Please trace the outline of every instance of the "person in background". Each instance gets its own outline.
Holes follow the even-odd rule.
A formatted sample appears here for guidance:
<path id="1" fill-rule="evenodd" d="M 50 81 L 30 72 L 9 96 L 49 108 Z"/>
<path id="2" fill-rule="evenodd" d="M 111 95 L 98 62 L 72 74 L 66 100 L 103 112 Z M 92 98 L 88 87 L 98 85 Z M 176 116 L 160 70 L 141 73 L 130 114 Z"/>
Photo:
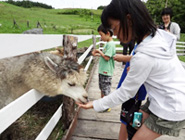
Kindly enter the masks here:
<path id="1" fill-rule="evenodd" d="M 130 55 L 134 47 L 135 43 L 135 41 L 131 40 L 133 41 L 128 42 L 130 43 L 125 44 L 121 42 L 120 41 L 120 45 L 124 46 L 123 47 L 123 55 Z M 126 64 L 123 60 L 122 64 L 123 62 L 123 65 Z M 128 53 L 128 49 L 129 47 L 129 51 Z"/>
<path id="2" fill-rule="evenodd" d="M 159 26 L 159 29 L 162 29 L 169 32 L 173 34 L 177 37 L 177 40 L 180 40 L 180 30 L 181 30 L 179 26 L 176 22 L 172 22 L 171 20 L 173 13 L 171 8 L 164 8 L 161 13 L 163 24 Z"/>
<path id="3" fill-rule="evenodd" d="M 116 54 L 115 44 L 112 38 L 113 33 L 111 29 L 105 28 L 101 25 L 98 27 L 98 31 L 101 37 L 101 40 L 107 42 L 103 48 L 103 50 L 102 51 L 98 49 L 92 51 L 92 55 L 95 56 L 100 56 L 99 63 L 99 87 L 101 91 L 101 98 L 103 98 L 105 96 L 110 94 L 111 90 L 111 82 L 114 69 L 115 68 L 113 56 Z M 109 112 L 111 110 L 110 108 L 105 110 L 104 111 L 104 112 L 107 111 Z"/>
<path id="4" fill-rule="evenodd" d="M 142 124 L 133 137 L 132 140 L 153 140 L 163 135 L 175 136 L 178 137 L 181 129 L 185 126 L 185 101 L 184 103 L 185 95 L 185 70 L 179 60 L 176 53 L 176 37 L 173 35 L 157 28 L 144 4 L 141 0 L 112 0 L 110 4 L 104 9 L 101 18 L 102 23 L 104 27 L 112 29 L 114 33 L 121 42 L 126 43 L 130 42 L 132 40 L 136 40 L 137 44 L 137 47 L 135 51 L 135 55 L 130 59 L 130 68 L 125 79 L 120 87 L 112 93 L 104 97 L 97 100 L 91 101 L 85 104 L 81 103 L 76 103 L 81 107 L 85 109 L 93 108 L 97 112 L 119 105 L 134 97 L 135 94 L 143 83 L 147 92 L 148 98 L 147 102 L 142 106 L 140 111 L 143 115 L 142 120 Z"/>

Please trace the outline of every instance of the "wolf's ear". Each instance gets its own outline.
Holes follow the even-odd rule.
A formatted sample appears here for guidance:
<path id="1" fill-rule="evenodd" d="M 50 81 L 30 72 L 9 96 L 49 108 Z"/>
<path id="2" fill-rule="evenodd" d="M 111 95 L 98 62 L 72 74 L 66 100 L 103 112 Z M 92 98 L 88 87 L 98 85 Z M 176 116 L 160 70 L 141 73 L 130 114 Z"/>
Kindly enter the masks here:
<path id="1" fill-rule="evenodd" d="M 51 70 L 55 73 L 57 72 L 58 65 L 55 63 L 54 63 L 48 56 L 44 58 L 45 63 L 50 69 Z"/>

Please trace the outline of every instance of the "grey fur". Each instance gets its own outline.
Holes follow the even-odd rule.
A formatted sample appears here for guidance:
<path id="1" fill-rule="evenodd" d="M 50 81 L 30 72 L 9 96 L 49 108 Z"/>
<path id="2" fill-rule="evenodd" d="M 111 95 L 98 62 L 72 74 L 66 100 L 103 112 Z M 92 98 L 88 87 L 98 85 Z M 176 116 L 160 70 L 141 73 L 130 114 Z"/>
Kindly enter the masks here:
<path id="1" fill-rule="evenodd" d="M 78 101 L 86 102 L 87 93 L 85 91 L 82 84 L 85 82 L 85 78 L 80 78 L 84 74 L 80 74 L 80 66 L 75 62 L 69 59 L 64 59 L 59 56 L 53 54 L 47 53 L 32 53 L 30 54 L 2 59 L 0 61 L 0 94 L 1 98 L 0 99 L 0 109 L 6 105 L 20 96 L 31 89 L 35 89 L 46 95 L 50 96 L 54 96 L 58 94 L 63 94 L 70 97 Z M 45 63 L 47 58 L 49 58 L 53 62 L 55 66 L 53 70 L 48 67 L 48 63 Z M 78 92 L 85 92 L 83 93 L 77 93 L 80 95 L 66 95 L 67 94 L 74 94 L 72 90 L 75 90 L 76 87 Z M 61 87 L 69 88 L 72 83 L 72 87 L 68 90 L 71 90 L 69 93 L 67 91 L 63 91 Z"/>

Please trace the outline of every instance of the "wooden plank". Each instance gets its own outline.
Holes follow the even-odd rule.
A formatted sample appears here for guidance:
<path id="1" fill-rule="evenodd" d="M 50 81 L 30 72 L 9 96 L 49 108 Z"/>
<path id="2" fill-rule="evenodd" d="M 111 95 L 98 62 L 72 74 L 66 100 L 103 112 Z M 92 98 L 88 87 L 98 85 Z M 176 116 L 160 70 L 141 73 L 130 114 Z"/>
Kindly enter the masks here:
<path id="1" fill-rule="evenodd" d="M 90 121 L 82 120 L 78 120 L 76 129 L 75 130 L 73 136 L 82 137 L 98 138 L 102 139 L 106 139 L 117 140 L 118 138 L 120 126 L 120 123 L 105 122 L 97 121 Z"/>
<path id="2" fill-rule="evenodd" d="M 101 139 L 97 139 L 84 137 L 78 137 L 74 136 L 70 139 L 73 140 L 103 140 Z"/>
<path id="3" fill-rule="evenodd" d="M 83 109 L 80 110 L 79 117 L 80 120 L 84 119 L 85 120 L 94 120 L 99 121 L 114 122 L 119 123 L 120 121 L 120 116 L 119 111 L 120 113 L 120 107 L 116 107 L 118 108 L 113 108 L 110 112 L 98 113 L 96 112 L 92 109 L 85 110 Z"/>

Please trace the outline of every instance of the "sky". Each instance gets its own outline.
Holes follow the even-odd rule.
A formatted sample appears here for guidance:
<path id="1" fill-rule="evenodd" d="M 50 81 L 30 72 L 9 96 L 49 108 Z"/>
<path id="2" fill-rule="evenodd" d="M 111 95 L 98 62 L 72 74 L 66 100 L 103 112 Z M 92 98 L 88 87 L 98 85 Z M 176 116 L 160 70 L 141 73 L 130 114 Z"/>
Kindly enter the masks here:
<path id="1" fill-rule="evenodd" d="M 31 1 L 44 3 L 45 4 L 50 5 L 56 9 L 63 8 L 80 8 L 95 9 L 101 5 L 103 5 L 104 6 L 109 4 L 111 0 L 31 0 Z"/>
<path id="2" fill-rule="evenodd" d="M 105 6 L 109 4 L 112 1 L 110 0 L 30 0 L 28 1 L 38 2 L 49 5 L 56 9 L 69 8 L 80 8 L 93 9 L 97 9 L 97 7 L 101 6 Z M 23 1 L 21 0 L 13 0 L 16 1 Z M 0 0 L 3 1 L 7 1 L 5 0 Z"/>
<path id="3" fill-rule="evenodd" d="M 111 1 L 112 0 L 31 0 L 29 1 L 38 2 L 49 5 L 56 9 L 69 8 L 83 8 L 92 9 L 96 9 L 100 6 L 104 6 L 108 5 Z M 147 0 L 143 0 L 141 1 L 145 1 Z M 20 1 L 22 0 L 18 0 Z"/>

